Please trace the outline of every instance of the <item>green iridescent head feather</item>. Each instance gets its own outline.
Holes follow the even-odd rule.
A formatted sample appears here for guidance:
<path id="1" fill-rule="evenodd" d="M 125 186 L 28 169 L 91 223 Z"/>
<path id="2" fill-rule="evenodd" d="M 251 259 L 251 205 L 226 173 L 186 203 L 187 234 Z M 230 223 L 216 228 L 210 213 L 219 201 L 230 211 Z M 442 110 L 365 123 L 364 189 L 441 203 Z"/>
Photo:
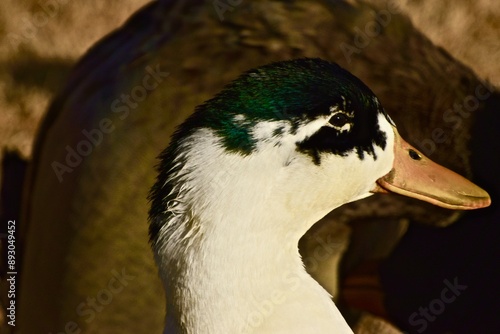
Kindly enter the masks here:
<path id="1" fill-rule="evenodd" d="M 246 72 L 234 81 L 226 86 L 219 94 L 197 107 L 196 111 L 179 130 L 175 137 L 184 136 L 196 129 L 203 127 L 213 129 L 222 138 L 224 145 L 229 151 L 238 152 L 242 154 L 250 154 L 255 146 L 255 141 L 250 134 L 251 127 L 261 121 L 277 121 L 284 120 L 290 122 L 292 131 L 303 121 L 311 120 L 320 115 L 330 114 L 330 107 L 336 105 L 360 113 L 364 110 L 376 110 L 381 109 L 373 92 L 358 79 L 338 65 L 319 59 L 312 59 L 306 58 L 288 61 L 272 63 Z M 244 122 L 234 122 L 237 115 L 244 116 Z"/>

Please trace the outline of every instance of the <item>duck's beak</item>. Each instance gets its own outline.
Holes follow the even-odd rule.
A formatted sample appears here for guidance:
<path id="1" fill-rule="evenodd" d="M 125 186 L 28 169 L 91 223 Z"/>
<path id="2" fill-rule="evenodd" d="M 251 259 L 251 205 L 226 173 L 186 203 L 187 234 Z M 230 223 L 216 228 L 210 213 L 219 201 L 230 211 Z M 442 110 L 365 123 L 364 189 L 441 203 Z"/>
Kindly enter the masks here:
<path id="1" fill-rule="evenodd" d="M 466 210 L 487 207 L 492 203 L 488 193 L 476 185 L 459 175 L 446 168 L 435 163 L 428 158 L 401 138 L 395 127 L 394 129 L 395 137 L 395 146 L 394 150 L 395 156 L 393 167 L 389 173 L 377 180 L 377 185 L 372 192 L 379 192 L 383 193 L 392 192 L 425 201 L 444 208 Z"/>

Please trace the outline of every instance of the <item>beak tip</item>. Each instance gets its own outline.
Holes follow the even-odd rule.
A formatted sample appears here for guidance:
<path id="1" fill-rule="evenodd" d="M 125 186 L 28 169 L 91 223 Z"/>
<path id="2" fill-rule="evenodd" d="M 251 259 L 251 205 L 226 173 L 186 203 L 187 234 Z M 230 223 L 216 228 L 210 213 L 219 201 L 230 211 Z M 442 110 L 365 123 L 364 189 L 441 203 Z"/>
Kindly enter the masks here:
<path id="1" fill-rule="evenodd" d="M 492 201 L 491 200 L 490 196 L 486 195 L 488 196 L 483 197 L 482 199 L 478 201 L 478 205 L 474 208 L 485 208 L 490 206 Z"/>
<path id="2" fill-rule="evenodd" d="M 471 183 L 471 193 L 467 194 L 464 194 L 466 199 L 463 201 L 468 204 L 466 207 L 470 207 L 470 209 L 477 209 L 489 207 L 491 204 L 491 198 L 489 194 L 483 189 Z"/>

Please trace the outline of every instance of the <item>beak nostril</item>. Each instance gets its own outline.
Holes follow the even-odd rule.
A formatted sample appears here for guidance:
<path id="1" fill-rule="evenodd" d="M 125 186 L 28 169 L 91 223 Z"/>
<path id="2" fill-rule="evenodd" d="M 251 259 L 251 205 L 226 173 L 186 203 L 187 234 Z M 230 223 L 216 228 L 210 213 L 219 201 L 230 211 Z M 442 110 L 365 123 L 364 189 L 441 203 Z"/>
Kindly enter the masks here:
<path id="1" fill-rule="evenodd" d="M 409 155 L 411 159 L 416 160 L 421 160 L 422 157 L 414 150 L 413 149 L 409 149 Z"/>

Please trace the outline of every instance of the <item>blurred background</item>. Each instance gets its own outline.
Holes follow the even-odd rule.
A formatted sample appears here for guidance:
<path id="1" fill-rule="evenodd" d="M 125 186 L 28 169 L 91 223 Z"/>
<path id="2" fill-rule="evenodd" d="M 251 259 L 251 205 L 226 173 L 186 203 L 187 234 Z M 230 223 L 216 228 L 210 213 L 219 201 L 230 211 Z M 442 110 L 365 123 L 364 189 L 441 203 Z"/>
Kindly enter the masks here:
<path id="1" fill-rule="evenodd" d="M 142 0 L 107 1 L 85 0 L 3 0 L 0 4 L 0 151 L 13 150 L 18 152 L 22 159 L 30 160 L 32 153 L 34 136 L 53 96 L 61 90 L 73 66 L 83 54 L 104 36 L 120 26 L 130 15 L 149 2 Z M 479 78 L 486 80 L 498 88 L 500 83 L 500 2 L 496 0 L 444 0 L 439 2 L 430 0 L 393 0 L 415 26 L 435 44 L 443 48 L 454 58 L 472 69 Z M 384 7 L 385 0 L 367 0 L 363 2 Z M 0 332 L 8 330 L 3 320 L 0 320 Z M 5 301 L 2 290 L 1 301 Z M 3 211 L 8 211 L 12 203 Z M 5 176 L 0 173 L 0 180 Z M 355 3 L 360 1 L 345 1 Z"/>
<path id="2" fill-rule="evenodd" d="M 69 1 L 5 0 L 0 5 L 0 142 L 3 148 L 18 149 L 25 158 L 30 157 L 34 134 L 52 96 L 61 89 L 70 70 L 77 60 L 96 42 L 104 36 L 121 25 L 132 13 L 149 1 L 141 0 L 129 0 L 104 2 L 95 0 L 89 1 Z"/>
<path id="3" fill-rule="evenodd" d="M 34 134 L 52 96 L 59 90 L 72 66 L 86 50 L 102 37 L 118 27 L 135 11 L 150 1 L 141 0 L 103 1 L 91 0 L 54 1 L 24 0 L 5 0 L 0 3 L 0 142 L 1 148 L 18 149 L 26 159 L 30 156 Z M 500 82 L 500 29 L 500 2 L 493 0 L 445 0 L 437 2 L 430 0 L 396 0 L 406 14 L 410 17 L 414 25 L 426 34 L 436 44 L 443 47 L 453 56 L 475 70 L 480 77 L 489 80 L 494 84 Z M 383 3 L 379 0 L 368 0 L 369 3 Z"/>

